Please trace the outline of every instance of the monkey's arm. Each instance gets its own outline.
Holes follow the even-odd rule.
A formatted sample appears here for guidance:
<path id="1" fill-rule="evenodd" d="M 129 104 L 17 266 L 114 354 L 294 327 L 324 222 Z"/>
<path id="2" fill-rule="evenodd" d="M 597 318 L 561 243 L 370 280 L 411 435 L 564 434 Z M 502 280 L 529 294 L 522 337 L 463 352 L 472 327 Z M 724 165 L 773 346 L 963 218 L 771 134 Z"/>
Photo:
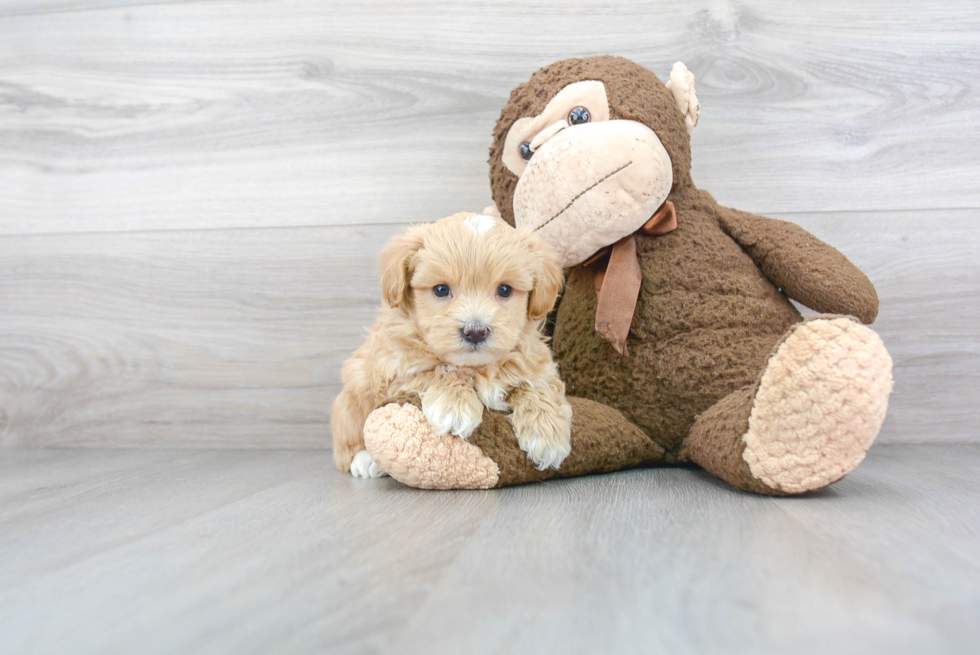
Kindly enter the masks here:
<path id="1" fill-rule="evenodd" d="M 878 311 L 878 297 L 870 280 L 840 252 L 795 224 L 727 208 L 719 207 L 718 217 L 721 227 L 745 250 L 768 279 L 791 298 L 816 311 L 823 313 L 849 314 L 868 324 L 873 323 Z"/>

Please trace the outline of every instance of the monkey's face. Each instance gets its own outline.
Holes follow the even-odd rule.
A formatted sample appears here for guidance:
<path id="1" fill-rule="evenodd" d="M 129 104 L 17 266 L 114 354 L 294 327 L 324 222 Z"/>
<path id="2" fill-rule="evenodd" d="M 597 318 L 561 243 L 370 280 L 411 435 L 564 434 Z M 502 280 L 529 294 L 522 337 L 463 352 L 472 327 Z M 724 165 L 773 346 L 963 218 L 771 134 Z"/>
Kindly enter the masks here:
<path id="1" fill-rule="evenodd" d="M 503 163 L 519 177 L 513 204 L 516 226 L 530 228 L 558 249 L 565 267 L 580 263 L 598 250 L 639 229 L 665 201 L 672 186 L 672 166 L 667 152 L 654 131 L 642 123 L 631 120 L 611 120 L 605 85 L 599 81 L 580 81 L 564 87 L 537 116 L 521 118 L 512 126 L 504 141 Z"/>
<path id="2" fill-rule="evenodd" d="M 689 164 L 689 141 L 678 94 L 658 80 L 653 73 L 625 59 L 606 57 L 560 62 L 536 73 L 529 85 L 517 88 L 502 116 L 490 157 L 496 202 L 511 202 L 510 207 L 499 207 L 506 220 L 512 209 L 514 225 L 531 229 L 558 249 L 564 267 L 574 266 L 643 226 L 664 202 L 675 183 L 677 168 L 686 177 Z M 513 116 L 519 100 L 525 103 L 524 114 L 508 123 L 505 116 Z M 551 82 L 552 95 L 542 104 L 542 82 Z M 654 127 L 667 134 L 670 142 L 666 148 Z M 557 88 L 553 85 L 558 75 L 569 81 Z M 669 148 L 681 156 L 681 163 L 672 160 Z M 591 72 L 608 80 L 588 79 Z M 692 76 L 689 96 L 695 101 Z"/>

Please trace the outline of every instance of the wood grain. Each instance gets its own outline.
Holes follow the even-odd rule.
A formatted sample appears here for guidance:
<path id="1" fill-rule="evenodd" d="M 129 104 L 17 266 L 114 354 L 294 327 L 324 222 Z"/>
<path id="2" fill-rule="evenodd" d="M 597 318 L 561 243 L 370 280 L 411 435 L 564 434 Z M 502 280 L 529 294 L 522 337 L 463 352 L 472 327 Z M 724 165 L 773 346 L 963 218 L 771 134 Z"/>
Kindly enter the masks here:
<path id="1" fill-rule="evenodd" d="M 329 406 L 339 389 L 339 364 L 359 345 L 381 299 L 372 262 L 385 240 L 402 226 L 380 226 L 22 236 L 0 238 L 0 445 L 24 447 L 63 446 L 213 446 L 328 447 Z M 881 441 L 980 441 L 974 409 L 980 404 L 979 267 L 975 254 L 980 237 L 980 210 L 793 215 L 789 217 L 834 244 L 870 275 L 882 300 L 877 328 L 895 360 L 896 387 Z M 942 222 L 942 230 L 922 229 Z"/>
<path id="2" fill-rule="evenodd" d="M 869 276 L 876 286 L 881 306 L 874 328 L 881 335 L 894 361 L 895 386 L 881 437 L 884 441 L 980 441 L 980 426 L 976 414 L 980 401 L 980 261 L 976 255 L 980 239 L 980 210 L 955 211 L 881 212 L 860 214 L 784 215 L 842 251 Z"/>
<path id="3" fill-rule="evenodd" d="M 943 482 L 930 449 L 884 445 L 872 451 L 866 463 L 842 483 L 810 498 L 768 499 L 740 493 L 700 472 L 665 469 L 594 477 L 567 484 L 513 488 L 488 517 L 398 640 L 413 644 L 432 644 L 431 653 L 450 653 L 455 648 L 480 653 L 502 652 L 519 642 L 519 652 L 595 652 L 782 653 L 971 651 L 978 631 L 970 617 L 980 596 L 961 585 L 979 578 L 980 569 L 970 555 L 978 540 L 976 529 L 950 529 L 934 514 L 933 501 L 970 523 L 978 517 L 978 484 Z M 977 472 L 976 464 L 954 465 L 950 456 L 938 455 L 948 469 L 968 476 Z M 466 625 L 465 634 L 453 643 L 442 640 L 444 626 Z M 950 452 L 967 458 L 972 451 L 961 447 Z"/>
<path id="4" fill-rule="evenodd" d="M 194 2 L 199 0 L 1 0 L 0 5 L 0 17 L 20 16 L 69 12 L 78 12 L 157 4 L 176 4 Z"/>
<path id="5" fill-rule="evenodd" d="M 413 221 L 487 205 L 486 160 L 491 128 L 511 88 L 543 64 L 563 57 L 611 52 L 628 56 L 665 75 L 674 60 L 684 59 L 697 76 L 703 116 L 693 138 L 696 181 L 726 204 L 761 213 L 979 207 L 980 135 L 980 17 L 973 2 L 827 2 L 805 7 L 770 1 L 659 3 L 568 1 L 556 5 L 510 1 L 454 3 L 418 2 L 175 3 L 45 2 L 34 12 L 21 0 L 5 0 L 0 9 L 0 113 L 0 234 L 362 224 Z"/>
<path id="6" fill-rule="evenodd" d="M 980 449 L 977 445 L 875 446 L 860 468 L 832 488 L 807 497 L 778 499 L 741 493 L 699 472 L 673 468 L 638 470 L 492 491 L 423 493 L 387 479 L 357 480 L 332 470 L 329 453 L 321 451 L 0 451 L 0 652 L 7 653 L 402 653 L 829 653 L 974 653 L 979 633 L 975 618 L 980 608 L 980 569 L 974 556 L 980 546 Z"/>
<path id="7" fill-rule="evenodd" d="M 511 88 L 544 63 L 570 56 L 615 52 L 664 73 L 681 58 L 696 73 L 704 116 L 693 136 L 695 180 L 725 204 L 799 222 L 868 270 L 883 300 L 878 328 L 895 359 L 896 388 L 882 441 L 977 441 L 980 265 L 976 260 L 980 167 L 980 16 L 972 2 L 828 2 L 806 7 L 768 0 L 659 3 L 390 2 L 145 2 L 126 0 L 0 0 L 0 446 L 236 446 L 323 447 L 340 363 L 358 344 L 378 301 L 372 259 L 397 226 L 489 204 L 486 161 L 490 130 Z"/>
<path id="8" fill-rule="evenodd" d="M 361 340 L 381 300 L 372 263 L 378 248 L 398 226 L 99 234 L 10 238 L 4 241 L 0 278 L 0 442 L 9 446 L 208 444 L 318 447 L 327 444 L 328 407 L 338 388 L 340 364 Z"/>

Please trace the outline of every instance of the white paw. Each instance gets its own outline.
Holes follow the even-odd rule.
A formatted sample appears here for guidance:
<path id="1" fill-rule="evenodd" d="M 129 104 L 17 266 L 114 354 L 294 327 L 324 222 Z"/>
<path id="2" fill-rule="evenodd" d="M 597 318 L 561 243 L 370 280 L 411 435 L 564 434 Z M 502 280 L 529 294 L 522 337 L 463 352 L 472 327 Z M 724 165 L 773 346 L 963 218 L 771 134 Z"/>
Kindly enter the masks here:
<path id="1" fill-rule="evenodd" d="M 465 439 L 469 438 L 482 421 L 482 404 L 477 400 L 475 404 L 471 403 L 461 406 L 450 406 L 440 398 L 429 404 L 423 396 L 423 414 L 438 434 L 450 433 Z"/>
<path id="2" fill-rule="evenodd" d="M 476 389 L 479 398 L 483 405 L 491 411 L 506 412 L 510 411 L 511 407 L 507 400 L 508 394 L 508 388 L 504 386 L 487 383 L 482 384 L 478 383 Z"/>
<path id="3" fill-rule="evenodd" d="M 545 470 L 549 468 L 558 470 L 561 464 L 571 451 L 571 443 L 550 444 L 535 434 L 534 436 L 519 438 L 519 445 L 527 454 L 528 459 L 533 462 L 538 470 Z"/>
<path id="4" fill-rule="evenodd" d="M 374 461 L 370 454 L 365 449 L 357 453 L 351 463 L 350 471 L 352 476 L 356 478 L 378 478 L 388 475 Z"/>
<path id="5" fill-rule="evenodd" d="M 510 417 L 519 446 L 526 452 L 529 460 L 534 463 L 539 470 L 553 469 L 558 470 L 561 464 L 571 452 L 571 431 L 572 411 L 570 405 L 563 399 L 556 403 L 542 401 L 529 404 L 534 408 L 528 409 L 528 399 L 526 396 Z"/>

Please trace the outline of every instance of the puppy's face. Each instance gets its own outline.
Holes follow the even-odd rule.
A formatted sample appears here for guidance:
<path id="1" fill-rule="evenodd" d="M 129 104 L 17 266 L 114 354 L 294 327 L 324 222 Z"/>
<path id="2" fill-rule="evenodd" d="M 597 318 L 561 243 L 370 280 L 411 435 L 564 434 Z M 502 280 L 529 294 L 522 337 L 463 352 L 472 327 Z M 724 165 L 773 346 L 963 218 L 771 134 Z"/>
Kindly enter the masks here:
<path id="1" fill-rule="evenodd" d="M 418 226 L 395 238 L 382 253 L 380 260 L 384 298 L 389 307 L 403 307 L 413 321 L 428 348 L 440 359 L 457 366 L 481 366 L 493 363 L 514 349 L 523 331 L 536 328 L 536 322 L 545 317 L 553 306 L 563 282 L 563 273 L 552 248 L 529 231 L 515 229 L 499 219 L 475 214 L 457 214 L 431 224 Z"/>

